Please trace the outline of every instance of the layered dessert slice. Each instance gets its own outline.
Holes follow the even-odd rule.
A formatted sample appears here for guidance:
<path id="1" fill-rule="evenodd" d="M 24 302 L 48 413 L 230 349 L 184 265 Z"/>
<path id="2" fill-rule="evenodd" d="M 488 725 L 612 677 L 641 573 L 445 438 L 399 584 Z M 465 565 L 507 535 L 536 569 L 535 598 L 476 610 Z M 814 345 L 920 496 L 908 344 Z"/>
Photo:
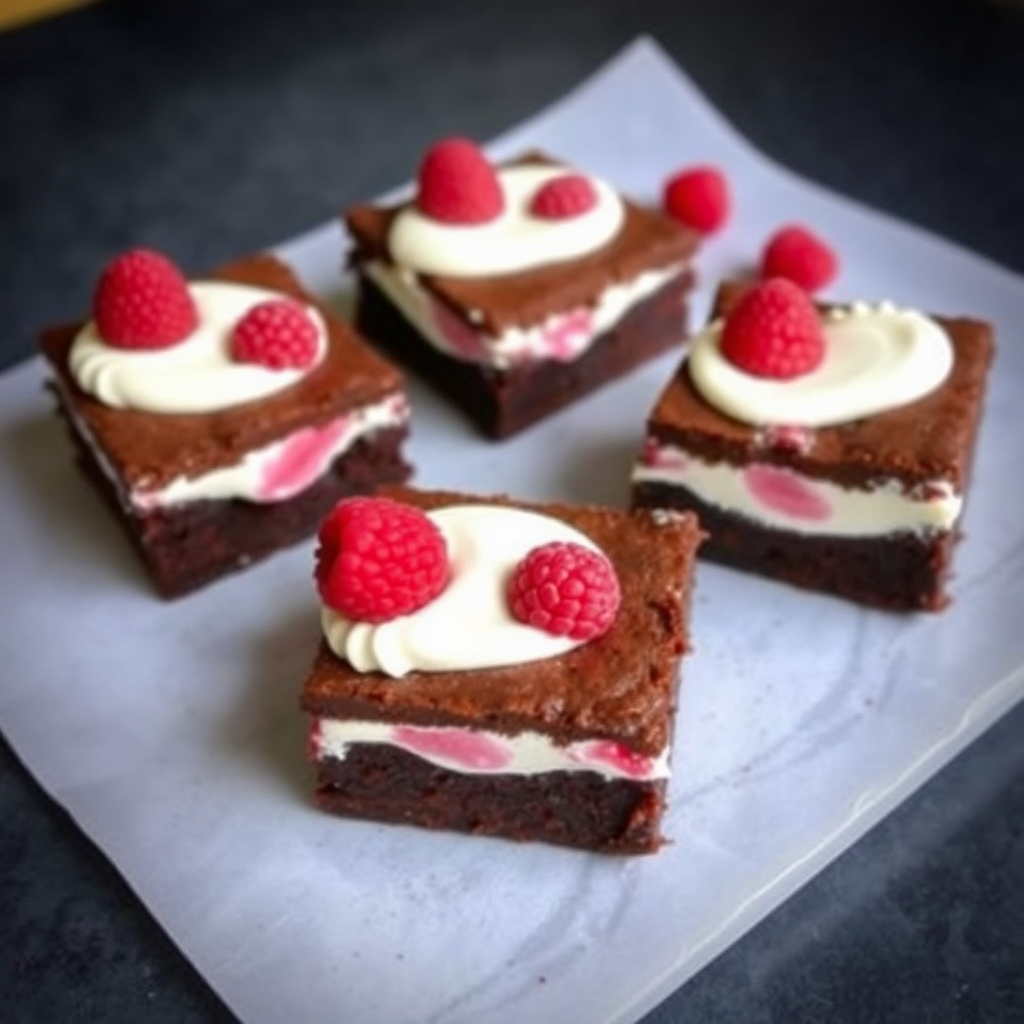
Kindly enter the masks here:
<path id="1" fill-rule="evenodd" d="M 697 234 L 659 211 L 634 204 L 598 178 L 573 170 L 541 153 L 531 153 L 496 168 L 469 141 L 449 139 L 432 147 L 421 165 L 415 197 L 395 206 L 356 206 L 344 216 L 353 245 L 350 259 L 358 284 L 356 324 L 365 335 L 419 373 L 493 439 L 514 434 L 683 341 Z"/>
<path id="2" fill-rule="evenodd" d="M 311 753 L 317 768 L 317 801 L 327 810 L 350 816 L 524 840 L 536 840 L 610 853 L 650 853 L 660 848 L 680 659 L 687 648 L 692 562 L 701 535 L 692 515 L 517 503 L 509 499 L 391 489 L 387 498 L 357 498 L 341 503 L 321 527 L 317 570 L 324 637 L 302 695 L 302 708 L 312 716 Z"/>
<path id="3" fill-rule="evenodd" d="M 939 610 L 949 602 L 946 584 L 964 502 L 994 344 L 990 325 L 973 319 L 932 316 L 886 303 L 816 306 L 793 284 L 775 279 L 753 287 L 733 282 L 720 288 L 709 326 L 693 339 L 687 358 L 665 388 L 648 419 L 646 444 L 632 474 L 635 506 L 693 510 L 710 536 L 701 555 L 728 565 L 892 610 Z"/>
<path id="4" fill-rule="evenodd" d="M 46 330 L 40 344 L 53 372 L 50 382 L 76 448 L 80 467 L 105 497 L 134 542 L 161 594 L 176 597 L 314 534 L 324 515 L 340 498 L 409 477 L 400 449 L 407 432 L 408 411 L 400 375 L 333 313 L 304 291 L 287 265 L 266 254 L 231 263 L 200 281 L 186 282 L 172 262 L 152 251 L 136 250 L 117 258 L 101 276 L 90 321 Z"/>

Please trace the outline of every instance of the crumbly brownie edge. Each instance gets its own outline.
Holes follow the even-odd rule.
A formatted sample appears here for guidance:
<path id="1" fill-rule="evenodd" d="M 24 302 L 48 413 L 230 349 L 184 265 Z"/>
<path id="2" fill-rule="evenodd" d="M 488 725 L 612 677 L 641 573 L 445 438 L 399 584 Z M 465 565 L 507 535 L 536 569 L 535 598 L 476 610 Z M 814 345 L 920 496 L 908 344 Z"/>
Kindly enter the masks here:
<path id="1" fill-rule="evenodd" d="M 450 358 L 430 344 L 371 280 L 360 274 L 355 323 L 362 334 L 418 374 L 459 408 L 486 437 L 497 440 L 512 436 L 658 356 L 682 344 L 686 338 L 687 298 L 694 279 L 688 270 L 627 312 L 616 325 L 596 337 L 586 352 L 572 362 L 537 361 L 502 370 Z"/>
<path id="2" fill-rule="evenodd" d="M 861 538 L 813 536 L 762 526 L 747 517 L 724 511 L 705 503 L 685 487 L 644 481 L 633 485 L 633 507 L 677 509 L 694 512 L 708 535 L 697 557 L 806 588 L 891 611 L 939 611 L 950 602 L 945 587 L 958 534 L 954 529 L 926 534 L 902 533 Z"/>
<path id="3" fill-rule="evenodd" d="M 448 771 L 404 751 L 376 744 L 353 745 L 343 760 L 328 758 L 319 762 L 316 801 L 323 809 L 343 816 L 524 841 L 538 841 L 609 854 L 647 854 L 656 852 L 664 843 L 659 828 L 665 805 L 665 781 L 609 780 L 594 772 L 554 772 L 525 776 L 466 774 Z"/>

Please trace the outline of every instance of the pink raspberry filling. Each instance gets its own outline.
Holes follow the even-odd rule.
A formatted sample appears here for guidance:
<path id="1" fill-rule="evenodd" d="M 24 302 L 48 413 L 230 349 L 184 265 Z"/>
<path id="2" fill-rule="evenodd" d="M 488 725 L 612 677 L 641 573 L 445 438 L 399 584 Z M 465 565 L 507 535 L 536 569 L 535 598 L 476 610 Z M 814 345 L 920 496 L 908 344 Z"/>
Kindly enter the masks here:
<path id="1" fill-rule="evenodd" d="M 425 756 L 438 758 L 470 769 L 483 770 L 497 770 L 507 766 L 512 759 L 511 752 L 497 740 L 477 733 L 451 728 L 424 728 L 408 726 L 396 726 L 393 732 L 393 741 L 404 748 Z"/>
<path id="2" fill-rule="evenodd" d="M 626 776 L 634 778 L 646 778 L 653 769 L 653 759 L 630 749 L 627 745 L 611 740 L 600 740 L 583 744 L 576 750 L 575 759 L 585 763 L 593 763 L 606 764 Z"/>
<path id="3" fill-rule="evenodd" d="M 300 431 L 287 440 L 275 458 L 264 466 L 257 496 L 262 500 L 271 501 L 284 500 L 306 489 L 324 473 L 336 443 L 349 428 L 351 421 L 347 418 L 341 418 L 321 428 L 307 428 Z"/>
<path id="4" fill-rule="evenodd" d="M 794 519 L 820 521 L 828 519 L 832 513 L 832 505 L 813 486 L 804 482 L 787 470 L 765 465 L 754 465 L 746 470 L 744 476 L 747 487 L 757 500 L 766 507 Z"/>

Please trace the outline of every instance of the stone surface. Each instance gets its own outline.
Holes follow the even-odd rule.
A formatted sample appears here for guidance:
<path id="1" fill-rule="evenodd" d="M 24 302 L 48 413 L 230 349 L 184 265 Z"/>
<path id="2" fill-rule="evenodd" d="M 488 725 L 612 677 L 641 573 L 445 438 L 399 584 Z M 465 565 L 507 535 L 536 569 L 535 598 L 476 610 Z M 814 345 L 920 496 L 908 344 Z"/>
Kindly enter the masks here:
<path id="1" fill-rule="evenodd" d="M 655 35 L 749 139 L 786 164 L 852 196 L 935 230 L 1024 272 L 1024 148 L 1019 125 L 1024 96 L 1024 13 L 1016 5 L 980 1 L 821 3 L 777 0 L 768 15 L 757 1 L 554 4 L 521 0 L 512 19 L 506 6 L 459 0 L 378 4 L 258 0 L 108 0 L 98 6 L 0 37 L 0 324 L 0 367 L 30 355 L 36 327 L 80 313 L 99 263 L 128 244 L 153 244 L 196 268 L 281 240 L 402 179 L 425 144 L 444 132 L 489 137 L 554 98 L 641 31 Z M 646 1024 L 689 1022 L 978 1022 L 1024 1019 L 1024 710 L 1019 707 L 823 874 L 648 1017 Z M 233 1019 L 173 947 L 113 870 L 0 744 L 0 1019 L 14 1021 L 222 1023 Z"/>

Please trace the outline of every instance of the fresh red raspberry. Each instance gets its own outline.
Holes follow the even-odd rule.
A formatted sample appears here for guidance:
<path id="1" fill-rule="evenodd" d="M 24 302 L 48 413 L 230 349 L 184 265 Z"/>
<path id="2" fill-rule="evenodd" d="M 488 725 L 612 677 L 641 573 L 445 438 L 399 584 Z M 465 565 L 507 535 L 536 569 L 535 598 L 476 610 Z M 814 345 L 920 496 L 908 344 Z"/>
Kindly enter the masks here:
<path id="1" fill-rule="evenodd" d="M 506 203 L 496 171 L 482 151 L 470 139 L 450 138 L 437 143 L 429 149 L 419 168 L 417 206 L 422 213 L 433 219 L 444 223 L 461 225 L 482 224 L 497 218 L 503 210 Z"/>
<path id="2" fill-rule="evenodd" d="M 377 623 L 409 614 L 429 603 L 443 591 L 449 579 L 449 565 L 445 541 L 439 529 L 423 511 L 386 498 L 359 497 L 341 501 L 323 522 L 319 531 L 315 575 L 320 595 L 327 605 L 350 620 Z"/>
<path id="3" fill-rule="evenodd" d="M 740 299 L 725 320 L 721 337 L 721 353 L 731 362 L 749 374 L 761 377 L 788 379 L 812 372 L 824 358 L 824 337 L 818 313 L 807 294 L 795 284 L 783 278 L 773 278 L 755 286 Z"/>
<path id="4" fill-rule="evenodd" d="M 123 254 L 107 265 L 101 275 L 93 297 L 93 315 L 99 335 L 111 346 L 128 349 L 151 350 L 165 348 L 182 341 L 195 330 L 198 323 L 198 314 L 184 277 L 175 264 L 158 252 L 145 249 L 136 249 Z"/>
<path id="5" fill-rule="evenodd" d="M 697 166 L 678 172 L 665 183 L 663 202 L 666 212 L 681 223 L 703 234 L 713 234 L 723 227 L 731 213 L 731 200 L 728 182 L 721 171 L 711 166 Z"/>
<path id="6" fill-rule="evenodd" d="M 781 229 L 770 238 L 762 253 L 761 278 L 780 277 L 788 279 L 809 292 L 814 292 L 830 284 L 838 272 L 838 258 L 830 246 L 808 229 L 798 225 L 791 225 Z"/>
<path id="7" fill-rule="evenodd" d="M 549 180 L 533 195 L 528 211 L 537 218 L 557 220 L 571 219 L 586 213 L 597 205 L 598 199 L 596 191 L 591 183 L 585 176 L 576 174 L 566 174 Z"/>
<path id="8" fill-rule="evenodd" d="M 554 542 L 533 549 L 515 568 L 509 583 L 508 598 L 512 614 L 518 621 L 557 636 L 566 636 L 576 640 L 591 640 L 607 632 L 615 619 L 621 599 L 620 587 L 613 567 L 605 557 L 590 549 L 574 543 Z"/>
<path id="9" fill-rule="evenodd" d="M 319 343 L 319 332 L 315 322 L 300 304 L 290 299 L 271 299 L 255 305 L 236 323 L 231 336 L 231 354 L 236 361 L 254 363 L 276 370 L 308 367 L 316 360 Z"/>

